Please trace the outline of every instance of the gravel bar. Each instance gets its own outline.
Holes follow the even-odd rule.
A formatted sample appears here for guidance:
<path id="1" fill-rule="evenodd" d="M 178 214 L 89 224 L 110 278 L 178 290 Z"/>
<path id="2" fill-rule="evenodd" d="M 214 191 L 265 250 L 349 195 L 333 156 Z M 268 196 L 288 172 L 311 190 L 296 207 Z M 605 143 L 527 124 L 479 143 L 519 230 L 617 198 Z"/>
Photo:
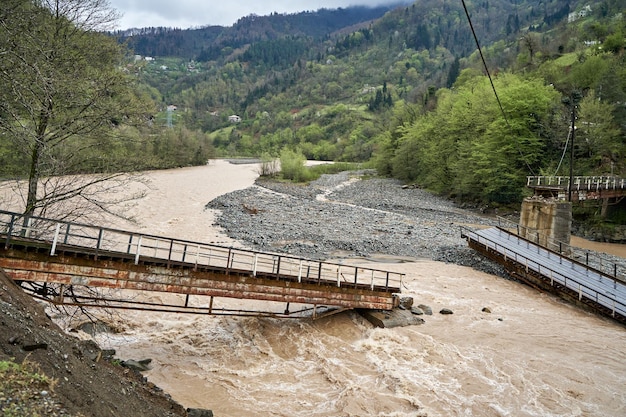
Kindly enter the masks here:
<path id="1" fill-rule="evenodd" d="M 348 258 L 365 258 L 390 262 L 420 259 L 429 259 L 471 266 L 489 273 L 506 276 L 501 267 L 487 260 L 469 248 L 461 235 L 461 226 L 473 227 L 497 225 L 497 220 L 456 206 L 451 202 L 418 188 L 408 188 L 396 180 L 372 177 L 372 172 L 366 170 L 324 175 L 306 186 L 263 179 L 259 179 L 254 186 L 218 197 L 207 204 L 206 208 L 218 210 L 216 225 L 222 227 L 227 235 L 256 250 L 291 254 L 303 258 L 325 260 Z"/>

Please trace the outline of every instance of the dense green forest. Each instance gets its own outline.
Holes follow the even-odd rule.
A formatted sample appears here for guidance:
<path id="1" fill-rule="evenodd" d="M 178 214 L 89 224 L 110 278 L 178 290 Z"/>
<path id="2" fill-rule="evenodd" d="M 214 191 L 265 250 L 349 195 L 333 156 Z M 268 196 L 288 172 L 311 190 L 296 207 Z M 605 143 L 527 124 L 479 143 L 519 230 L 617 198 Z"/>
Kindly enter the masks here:
<path id="1" fill-rule="evenodd" d="M 522 199 L 526 175 L 568 175 L 570 158 L 562 158 L 568 144 L 571 113 L 576 110 L 575 175 L 626 175 L 626 76 L 624 52 L 626 21 L 620 1 L 531 1 L 465 2 L 434 0 L 425 0 L 392 9 L 379 19 L 322 37 L 301 32 L 263 38 L 264 28 L 290 16 L 273 16 L 246 29 L 236 49 L 219 42 L 220 52 L 206 56 L 207 45 L 191 61 L 181 56 L 158 57 L 148 63 L 140 61 L 139 78 L 160 93 L 162 106 L 176 104 L 176 125 L 208 133 L 219 156 L 278 155 L 284 147 L 296 150 L 308 158 L 373 163 L 381 173 L 419 184 L 440 193 L 471 201 L 512 203 Z M 237 24 L 228 30 L 228 39 L 235 38 Z M 131 42 L 149 42 L 150 35 L 143 35 Z M 228 121 L 231 114 L 241 117 L 239 124 Z M 483 55 L 478 54 L 477 40 Z"/>
<path id="2" fill-rule="evenodd" d="M 123 99 L 142 108 L 133 116 L 122 113 L 110 117 L 106 136 L 101 130 L 79 164 L 68 166 L 66 172 L 159 168 L 204 163 L 208 157 L 278 157 L 284 150 L 312 159 L 368 163 L 380 172 L 465 201 L 515 203 L 522 199 L 527 175 L 568 175 L 571 116 L 575 112 L 574 175 L 626 175 L 626 68 L 625 61 L 626 9 L 621 1 L 527 0 L 478 1 L 424 0 L 392 7 L 371 9 L 361 7 L 282 15 L 243 17 L 232 27 L 210 26 L 198 29 L 146 28 L 120 32 L 99 32 L 128 50 L 115 64 L 128 84 Z M 32 152 L 14 153 L 15 135 L 0 131 L 1 174 L 3 178 L 26 176 Z M 83 137 L 76 133 L 50 154 L 82 151 Z M 8 3 L 32 3 L 24 0 L 12 0 Z"/>

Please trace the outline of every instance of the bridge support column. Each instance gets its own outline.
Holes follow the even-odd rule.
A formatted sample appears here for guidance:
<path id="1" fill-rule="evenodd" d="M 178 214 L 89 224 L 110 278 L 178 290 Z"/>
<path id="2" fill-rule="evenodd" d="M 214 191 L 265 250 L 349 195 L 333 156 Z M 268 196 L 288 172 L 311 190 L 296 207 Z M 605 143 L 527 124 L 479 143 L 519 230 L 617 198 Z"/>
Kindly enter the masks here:
<path id="1" fill-rule="evenodd" d="M 572 215 L 572 206 L 571 202 L 558 201 L 553 199 L 533 198 L 526 198 L 522 204 L 520 219 L 520 227 L 519 234 L 523 237 L 549 249 L 566 254 L 570 253 L 570 242 Z"/>

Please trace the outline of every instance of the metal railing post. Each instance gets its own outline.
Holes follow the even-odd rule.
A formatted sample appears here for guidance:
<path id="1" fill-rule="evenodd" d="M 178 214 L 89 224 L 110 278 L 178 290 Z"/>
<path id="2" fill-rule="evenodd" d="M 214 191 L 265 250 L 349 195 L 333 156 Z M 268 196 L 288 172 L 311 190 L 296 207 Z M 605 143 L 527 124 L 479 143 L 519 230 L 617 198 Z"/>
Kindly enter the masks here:
<path id="1" fill-rule="evenodd" d="M 70 223 L 67 223 L 66 226 L 65 234 L 64 239 L 64 244 L 67 244 L 69 242 L 70 230 Z"/>
<path id="2" fill-rule="evenodd" d="M 60 231 L 61 224 L 59 223 L 56 224 L 55 232 L 50 252 L 50 256 L 54 256 L 55 254 L 58 238 Z"/>
<path id="3" fill-rule="evenodd" d="M 8 248 L 10 245 L 11 238 L 13 231 L 15 219 L 16 216 L 12 214 L 11 217 L 11 219 L 9 225 L 9 229 L 8 229 L 6 238 L 5 243 L 5 249 L 9 249 Z"/>
<path id="4" fill-rule="evenodd" d="M 140 234 L 139 239 L 139 241 L 137 245 L 137 250 L 135 256 L 135 264 L 138 265 L 139 261 L 141 247 L 142 241 L 142 237 Z"/>
<path id="5" fill-rule="evenodd" d="M 231 262 L 232 248 L 229 248 L 228 255 L 227 254 L 226 270 L 226 274 L 229 274 L 231 265 Z"/>
<path id="6" fill-rule="evenodd" d="M 280 256 L 279 255 L 276 267 L 276 278 L 279 279 L 280 277 L 280 269 L 281 261 L 282 257 Z"/>
<path id="7" fill-rule="evenodd" d="M 322 268 L 322 262 L 319 262 L 318 275 L 318 284 L 319 284 L 321 280 Z"/>
<path id="8" fill-rule="evenodd" d="M 98 257 L 99 251 L 101 248 L 102 243 L 103 239 L 104 230 L 101 228 L 99 228 L 98 240 L 96 245 L 96 249 L 95 258 L 96 260 Z"/>
<path id="9" fill-rule="evenodd" d="M 173 250 L 174 240 L 172 239 L 170 239 L 170 245 L 168 254 L 167 267 L 168 268 L 170 268 L 171 264 L 171 259 Z"/>

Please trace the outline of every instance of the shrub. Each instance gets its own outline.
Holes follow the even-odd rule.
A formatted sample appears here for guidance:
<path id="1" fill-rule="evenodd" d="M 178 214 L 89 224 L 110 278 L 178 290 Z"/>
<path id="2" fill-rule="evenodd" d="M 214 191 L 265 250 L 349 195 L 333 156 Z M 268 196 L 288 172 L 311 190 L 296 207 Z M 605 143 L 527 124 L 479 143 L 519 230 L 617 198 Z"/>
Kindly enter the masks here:
<path id="1" fill-rule="evenodd" d="M 265 177 L 275 177 L 280 170 L 279 164 L 279 160 L 267 153 L 264 153 L 261 157 L 261 164 L 258 172 L 260 176 Z"/>
<path id="2" fill-rule="evenodd" d="M 301 152 L 288 149 L 289 148 L 283 148 L 280 155 L 280 162 L 282 177 L 285 179 L 297 182 L 304 182 L 308 181 L 312 178 L 308 173 L 308 171 L 305 167 L 306 158 Z"/>

